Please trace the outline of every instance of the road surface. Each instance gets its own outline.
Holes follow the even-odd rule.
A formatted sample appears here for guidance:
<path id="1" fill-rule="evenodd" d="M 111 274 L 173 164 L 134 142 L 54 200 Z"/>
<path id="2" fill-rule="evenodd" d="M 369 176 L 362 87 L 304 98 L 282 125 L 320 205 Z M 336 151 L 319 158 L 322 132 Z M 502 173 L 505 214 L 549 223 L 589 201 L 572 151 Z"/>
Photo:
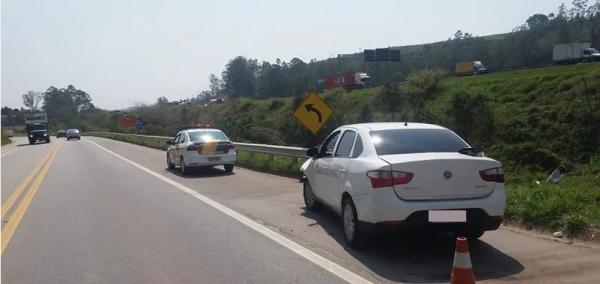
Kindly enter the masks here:
<path id="1" fill-rule="evenodd" d="M 449 236 L 395 235 L 374 237 L 372 243 L 359 252 L 344 246 L 340 225 L 336 215 L 326 210 L 315 213 L 304 211 L 301 195 L 301 186 L 296 180 L 238 168 L 230 175 L 218 168 L 198 171 L 185 177 L 174 171 L 166 170 L 165 152 L 102 138 L 85 137 L 82 141 L 53 140 L 51 144 L 26 145 L 24 139 L 18 138 L 15 147 L 2 155 L 2 282 L 7 283 L 327 283 L 364 282 L 382 283 L 397 282 L 426 283 L 448 281 L 454 252 L 453 239 Z M 600 249 L 562 243 L 504 229 L 487 233 L 480 241 L 471 242 L 471 256 L 477 280 L 484 283 L 596 283 L 600 277 Z"/>

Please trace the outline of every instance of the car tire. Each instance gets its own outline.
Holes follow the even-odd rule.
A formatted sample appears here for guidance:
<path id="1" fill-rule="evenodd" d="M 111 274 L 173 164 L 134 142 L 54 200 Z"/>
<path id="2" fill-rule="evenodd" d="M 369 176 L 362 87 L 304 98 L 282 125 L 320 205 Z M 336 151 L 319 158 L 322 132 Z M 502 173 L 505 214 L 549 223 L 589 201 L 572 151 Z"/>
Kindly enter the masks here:
<path id="1" fill-rule="evenodd" d="M 35 141 L 31 139 L 29 139 L 29 144 L 31 145 L 35 144 Z"/>
<path id="2" fill-rule="evenodd" d="M 46 143 L 50 143 L 50 141 L 51 141 L 49 137 L 46 139 Z"/>
<path id="3" fill-rule="evenodd" d="M 181 174 L 183 175 L 187 175 L 189 173 L 189 169 L 188 168 L 185 164 L 183 157 L 180 160 L 180 164 Z"/>
<path id="4" fill-rule="evenodd" d="M 356 209 L 354 203 L 350 197 L 346 197 L 343 201 L 342 206 L 342 219 L 344 238 L 347 245 L 353 248 L 359 248 L 363 244 L 364 234 L 361 230 L 359 224 L 357 217 Z"/>
<path id="5" fill-rule="evenodd" d="M 308 181 L 305 181 L 303 187 L 303 196 L 306 209 L 310 211 L 315 211 L 318 209 L 319 205 L 311 186 Z"/>
<path id="6" fill-rule="evenodd" d="M 167 163 L 168 169 L 175 169 L 175 164 L 172 163 L 170 157 L 170 156 L 167 152 L 166 158 L 167 156 Z"/>
<path id="7" fill-rule="evenodd" d="M 234 172 L 233 171 L 234 165 L 232 164 L 225 164 L 224 167 L 225 172 L 230 173 Z"/>

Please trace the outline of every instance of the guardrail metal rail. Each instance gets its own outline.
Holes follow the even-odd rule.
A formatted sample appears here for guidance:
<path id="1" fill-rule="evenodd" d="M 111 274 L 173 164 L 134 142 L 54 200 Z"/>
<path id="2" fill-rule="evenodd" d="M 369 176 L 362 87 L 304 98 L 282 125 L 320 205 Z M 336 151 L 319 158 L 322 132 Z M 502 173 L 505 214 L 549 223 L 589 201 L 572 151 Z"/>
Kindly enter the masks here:
<path id="1" fill-rule="evenodd" d="M 268 154 L 269 160 L 273 160 L 273 156 L 277 155 L 290 157 L 296 160 L 299 158 L 309 158 L 306 154 L 307 149 L 309 148 L 293 147 L 276 145 L 260 144 L 237 142 L 232 141 L 236 146 L 237 150 L 245 151 L 253 153 L 261 153 Z M 108 132 L 82 132 L 83 135 L 93 136 L 96 135 L 100 136 L 105 135 L 118 135 L 139 137 L 146 138 L 150 138 L 171 140 L 175 137 L 133 134 L 124 133 Z"/>

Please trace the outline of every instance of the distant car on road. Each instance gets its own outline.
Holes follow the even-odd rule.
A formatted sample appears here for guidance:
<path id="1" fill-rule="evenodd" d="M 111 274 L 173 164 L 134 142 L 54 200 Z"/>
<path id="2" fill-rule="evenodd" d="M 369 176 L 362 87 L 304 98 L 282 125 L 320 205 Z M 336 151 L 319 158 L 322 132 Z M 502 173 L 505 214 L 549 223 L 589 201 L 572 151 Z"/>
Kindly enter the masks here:
<path id="1" fill-rule="evenodd" d="M 67 132 L 64 130 L 58 130 L 56 136 L 56 138 L 67 137 Z"/>
<path id="2" fill-rule="evenodd" d="M 76 139 L 80 140 L 80 134 L 78 129 L 68 129 L 66 132 L 66 140 L 75 139 Z"/>
<path id="3" fill-rule="evenodd" d="M 414 123 L 368 123 L 343 126 L 332 132 L 319 147 L 309 149 L 306 154 L 311 157 L 300 167 L 304 175 L 304 199 L 307 210 L 314 210 L 320 203 L 330 207 L 342 216 L 345 240 L 351 246 L 359 245 L 367 232 L 377 228 L 386 227 L 413 229 L 418 228 L 428 228 L 465 235 L 470 238 L 479 238 L 487 230 L 496 230 L 502 222 L 506 202 L 502 164 L 471 148 L 465 141 L 452 131 L 437 125 Z"/>
<path id="4" fill-rule="evenodd" d="M 169 170 L 179 166 L 183 175 L 187 174 L 191 168 L 196 167 L 223 165 L 226 172 L 232 172 L 236 159 L 236 155 L 235 146 L 224 133 L 220 130 L 203 126 L 188 126 L 178 133 L 172 141 L 167 141 L 168 146 L 166 158 Z"/>

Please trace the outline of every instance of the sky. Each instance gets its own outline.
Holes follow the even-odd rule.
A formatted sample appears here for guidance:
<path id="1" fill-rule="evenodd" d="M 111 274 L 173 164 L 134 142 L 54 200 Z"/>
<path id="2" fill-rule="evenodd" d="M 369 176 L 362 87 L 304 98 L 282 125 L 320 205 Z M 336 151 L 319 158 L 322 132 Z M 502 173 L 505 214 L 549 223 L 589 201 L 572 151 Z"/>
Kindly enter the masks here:
<path id="1" fill-rule="evenodd" d="M 305 61 L 333 57 L 341 53 L 353 53 L 372 48 L 426 43 L 445 40 L 459 30 L 480 36 L 508 32 L 520 25 L 532 14 L 555 12 L 563 0 L 500 0 L 496 1 L 466 0 L 447 1 L 421 0 L 406 1 L 396 0 L 360 1 L 356 0 L 330 1 L 307 0 L 299 1 L 265 0 L 246 1 L 120 0 L 1 0 L 1 106 L 22 107 L 22 94 L 30 90 L 44 91 L 51 86 L 63 88 L 70 84 L 89 93 L 97 107 L 113 110 L 144 103 L 151 104 L 160 96 L 175 100 L 191 97 L 208 87 L 208 77 L 211 73 L 220 74 L 229 60 L 239 55 L 271 62 L 278 58 L 285 61 L 297 57 Z"/>

